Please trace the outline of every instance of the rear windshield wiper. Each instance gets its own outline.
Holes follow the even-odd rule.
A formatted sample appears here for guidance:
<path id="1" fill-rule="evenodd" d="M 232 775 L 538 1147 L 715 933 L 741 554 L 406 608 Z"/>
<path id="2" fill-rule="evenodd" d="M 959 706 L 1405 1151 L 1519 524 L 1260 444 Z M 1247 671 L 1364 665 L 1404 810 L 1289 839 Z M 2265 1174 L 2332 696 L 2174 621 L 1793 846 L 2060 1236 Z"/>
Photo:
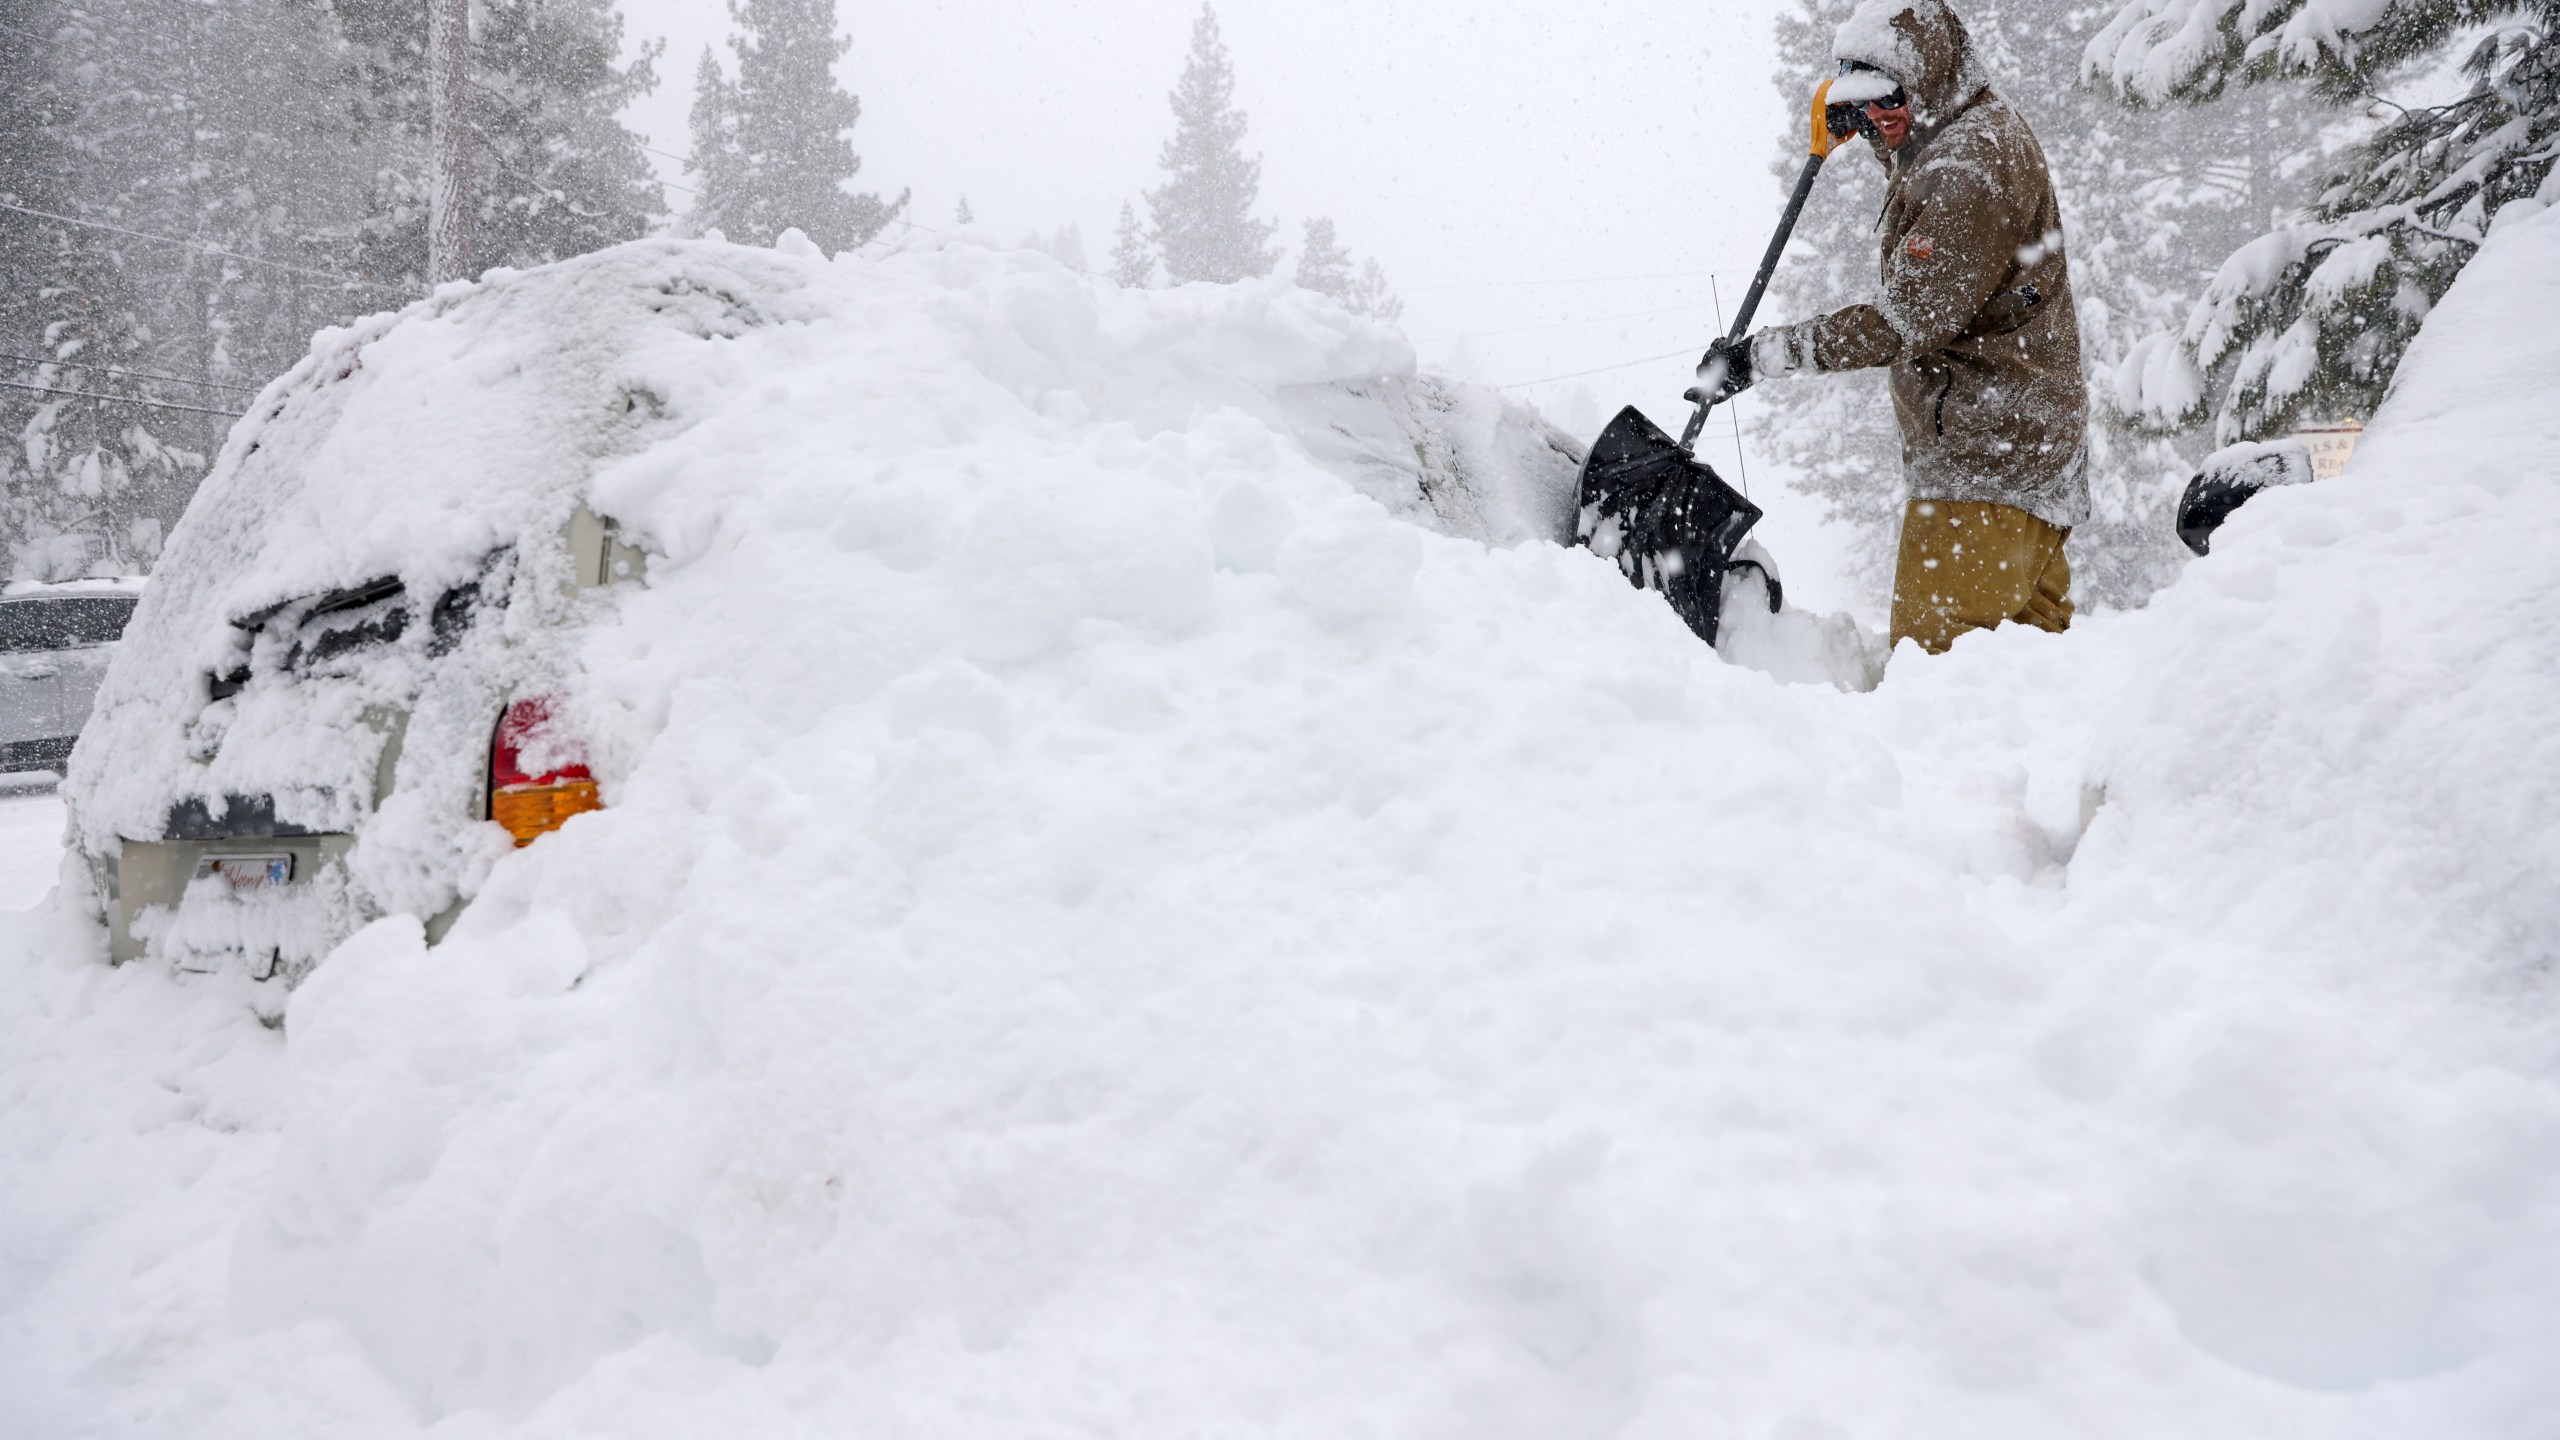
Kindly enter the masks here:
<path id="1" fill-rule="evenodd" d="M 363 582 L 357 585 L 324 593 L 316 598 L 289 597 L 233 619 L 230 623 L 236 629 L 253 632 L 263 628 L 268 622 L 309 598 L 310 607 L 303 618 L 307 620 L 330 612 L 359 608 L 400 592 L 405 588 L 398 576 L 385 576 Z"/>
<path id="2" fill-rule="evenodd" d="M 398 576 L 384 576 L 312 597 L 292 596 L 231 619 L 231 627 L 251 639 L 269 623 L 297 607 L 305 607 L 296 625 L 305 625 L 329 615 L 359 610 L 402 595 L 406 588 Z M 323 660 L 358 646 L 396 639 L 406 626 L 405 607 L 397 607 L 383 615 L 323 634 L 307 648 L 298 642 L 286 663 L 288 670 L 308 660 Z M 240 693 L 252 676 L 246 657 L 229 671 L 208 676 L 209 699 L 218 701 Z"/>

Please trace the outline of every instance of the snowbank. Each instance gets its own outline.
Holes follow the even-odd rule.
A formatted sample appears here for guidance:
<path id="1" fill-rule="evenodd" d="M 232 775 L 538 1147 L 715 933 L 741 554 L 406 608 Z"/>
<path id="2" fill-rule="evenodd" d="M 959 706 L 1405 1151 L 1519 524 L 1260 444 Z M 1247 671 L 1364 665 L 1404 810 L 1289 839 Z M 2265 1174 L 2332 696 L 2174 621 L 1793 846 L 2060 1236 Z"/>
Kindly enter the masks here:
<path id="1" fill-rule="evenodd" d="M 506 841 L 473 815 L 495 714 L 508 696 L 549 694 L 598 753 L 609 788 L 651 743 L 683 670 L 640 664 L 629 691 L 582 684 L 576 636 L 618 625 L 645 626 L 642 645 L 727 649 L 762 632 L 819 625 L 823 654 L 778 647 L 763 664 L 811 662 L 859 695 L 939 645 L 974 659 L 1029 660 L 1090 620 L 1173 634 L 1198 625 L 1216 567 L 1283 572 L 1320 607 L 1355 616 L 1405 582 L 1415 524 L 1500 545 L 1565 537 L 1580 454 L 1575 443 L 1495 392 L 1418 375 L 1403 337 L 1285 283 L 1150 295 L 1087 282 L 1044 257 L 957 246 L 927 257 L 831 265 L 797 237 L 778 253 L 676 241 L 634 244 L 529 273 L 505 272 L 318 338 L 309 357 L 260 397 L 190 507 L 105 685 L 65 789 L 83 851 L 102 858 L 198 809 L 222 816 L 236 796 L 271 798 L 280 821 L 357 839 L 343 861 L 291 890 L 142 910 L 132 929 L 186 969 L 248 952 L 297 976 L 370 917 L 436 914 L 475 893 Z M 744 584 L 698 578 L 675 626 L 582 589 L 567 535 L 582 505 L 684 569 L 708 546 L 747 541 L 748 563 L 791 568 Z M 845 667 L 837 624 L 886 614 L 864 602 L 918 606 L 919 629 Z M 875 594 L 851 556 L 941 578 L 945 594 Z M 834 528 L 802 550 L 814 504 Z"/>
<path id="2" fill-rule="evenodd" d="M 1278 291 L 1111 295 L 1062 320 L 1057 277 L 975 250 L 845 269 L 876 299 L 841 325 L 776 326 L 660 383 L 686 430 L 598 474 L 597 495 L 671 556 L 579 657 L 586 704 L 611 727 L 612 806 L 505 860 L 444 946 L 385 920 L 321 965 L 271 1033 L 219 992 L 96 965 L 72 920 L 39 912 L 0 936 L 20 1002 L 0 1012 L 0 1398 L 44 1434 L 1002 1434 L 2515 1436 L 2560 1404 L 2560 1096 L 2550 964 L 2560 888 L 2555 531 L 2560 224 L 2545 217 L 2497 235 L 2438 312 L 2344 478 L 2259 496 L 2149 612 L 1974 637 L 1857 695 L 1724 665 L 1600 559 L 1536 541 L 1495 547 L 1403 524 L 1316 455 L 1295 386 L 1345 378 Z M 1339 443 L 1401 471 L 1378 411 Z"/>

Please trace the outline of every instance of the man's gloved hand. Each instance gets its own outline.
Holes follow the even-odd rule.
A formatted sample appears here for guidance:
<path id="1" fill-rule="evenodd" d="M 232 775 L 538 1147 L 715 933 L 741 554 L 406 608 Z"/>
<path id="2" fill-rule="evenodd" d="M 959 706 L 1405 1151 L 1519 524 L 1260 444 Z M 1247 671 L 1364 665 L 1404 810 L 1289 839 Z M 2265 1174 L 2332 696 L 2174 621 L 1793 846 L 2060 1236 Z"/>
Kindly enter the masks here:
<path id="1" fill-rule="evenodd" d="M 1830 103 L 1825 108 L 1825 125 L 1834 144 L 1840 144 L 1862 136 L 1873 143 L 1879 138 L 1875 123 L 1866 115 L 1864 106 L 1844 103 Z"/>
<path id="2" fill-rule="evenodd" d="M 1750 388 L 1754 380 L 1750 337 L 1737 341 L 1721 337 L 1712 344 L 1700 361 L 1696 372 L 1697 384 L 1683 396 L 1694 404 L 1717 405 Z"/>

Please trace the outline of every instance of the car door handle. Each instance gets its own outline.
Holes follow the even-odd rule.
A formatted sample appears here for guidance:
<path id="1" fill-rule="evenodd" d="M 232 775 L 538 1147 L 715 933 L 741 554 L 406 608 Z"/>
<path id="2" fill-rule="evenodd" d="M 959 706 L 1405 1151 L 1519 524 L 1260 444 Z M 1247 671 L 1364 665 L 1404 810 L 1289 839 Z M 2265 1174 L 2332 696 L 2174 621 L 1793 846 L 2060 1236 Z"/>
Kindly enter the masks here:
<path id="1" fill-rule="evenodd" d="M 17 672 L 22 678 L 36 680 L 56 678 L 61 673 L 58 667 L 47 665 L 37 665 L 24 668 Z"/>

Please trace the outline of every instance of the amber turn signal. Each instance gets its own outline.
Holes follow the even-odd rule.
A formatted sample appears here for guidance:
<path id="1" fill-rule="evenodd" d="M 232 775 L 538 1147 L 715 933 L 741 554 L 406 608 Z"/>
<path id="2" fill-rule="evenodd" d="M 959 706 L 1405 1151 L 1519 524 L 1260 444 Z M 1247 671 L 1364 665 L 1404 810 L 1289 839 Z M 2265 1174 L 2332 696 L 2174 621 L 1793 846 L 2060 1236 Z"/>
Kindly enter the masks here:
<path id="1" fill-rule="evenodd" d="M 517 786 L 499 789 L 491 796 L 491 817 L 510 833 L 518 849 L 529 844 L 538 837 L 558 829 L 571 816 L 603 808 L 597 783 L 589 778 L 550 784 Z"/>
<path id="2" fill-rule="evenodd" d="M 514 700 L 503 713 L 492 740 L 488 815 L 509 832 L 518 848 L 560 827 L 570 816 L 603 808 L 598 785 L 581 759 L 581 748 L 554 731 L 549 698 L 531 697 Z M 527 765 L 528 756 L 537 753 L 547 756 L 539 765 Z"/>

